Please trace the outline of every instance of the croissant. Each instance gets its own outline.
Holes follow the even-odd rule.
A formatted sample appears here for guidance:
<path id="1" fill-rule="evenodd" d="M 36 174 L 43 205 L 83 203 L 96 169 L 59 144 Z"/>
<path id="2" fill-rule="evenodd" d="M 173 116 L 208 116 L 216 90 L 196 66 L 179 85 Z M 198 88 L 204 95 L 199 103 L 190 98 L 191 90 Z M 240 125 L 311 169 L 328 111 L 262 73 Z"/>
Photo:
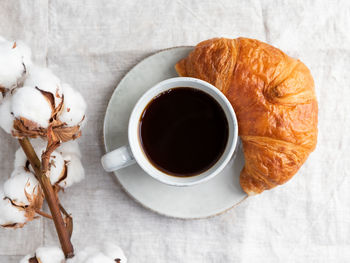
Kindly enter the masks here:
<path id="1" fill-rule="evenodd" d="M 291 58 L 280 50 L 272 46 L 254 39 L 242 38 L 233 39 L 215 38 L 199 43 L 189 55 L 177 63 L 175 68 L 180 76 L 194 77 L 207 81 L 223 92 L 233 106 L 238 120 L 239 134 L 242 142 L 245 159 L 245 165 L 240 174 L 240 184 L 244 191 L 250 196 L 283 184 L 293 177 L 316 146 L 317 140 L 318 106 L 314 88 L 314 82 L 309 70 L 301 61 Z"/>

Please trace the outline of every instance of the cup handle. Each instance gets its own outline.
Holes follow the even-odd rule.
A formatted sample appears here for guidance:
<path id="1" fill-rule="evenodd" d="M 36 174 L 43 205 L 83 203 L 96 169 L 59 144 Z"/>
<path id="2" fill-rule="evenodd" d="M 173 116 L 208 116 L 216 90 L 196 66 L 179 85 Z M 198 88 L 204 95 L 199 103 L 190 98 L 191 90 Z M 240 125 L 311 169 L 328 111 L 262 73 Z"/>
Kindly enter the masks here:
<path id="1" fill-rule="evenodd" d="M 104 169 L 108 172 L 112 172 L 131 165 L 135 163 L 136 161 L 132 153 L 129 145 L 125 146 L 123 146 L 117 149 L 106 154 L 101 158 L 101 162 Z"/>

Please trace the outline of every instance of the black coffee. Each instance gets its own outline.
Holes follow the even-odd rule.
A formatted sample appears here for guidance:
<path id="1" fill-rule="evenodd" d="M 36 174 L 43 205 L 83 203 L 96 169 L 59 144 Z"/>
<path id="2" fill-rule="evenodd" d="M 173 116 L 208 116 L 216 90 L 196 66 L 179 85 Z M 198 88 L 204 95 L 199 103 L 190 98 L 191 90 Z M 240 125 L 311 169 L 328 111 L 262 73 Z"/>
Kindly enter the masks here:
<path id="1" fill-rule="evenodd" d="M 218 103 L 209 95 L 201 91 L 192 88 L 182 87 L 169 90 L 159 95 L 148 104 L 143 113 L 140 120 L 139 131 L 141 144 L 146 155 L 153 165 L 158 169 L 170 175 L 182 177 L 192 176 L 200 173 L 208 169 L 215 164 L 224 152 L 228 138 L 228 122 L 224 112 Z"/>

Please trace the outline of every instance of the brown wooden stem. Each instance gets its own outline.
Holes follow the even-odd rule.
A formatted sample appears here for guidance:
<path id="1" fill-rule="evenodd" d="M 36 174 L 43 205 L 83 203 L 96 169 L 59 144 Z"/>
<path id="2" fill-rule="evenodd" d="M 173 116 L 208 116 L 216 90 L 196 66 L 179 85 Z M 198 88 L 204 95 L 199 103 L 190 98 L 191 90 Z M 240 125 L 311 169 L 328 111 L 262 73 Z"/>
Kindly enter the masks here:
<path id="1" fill-rule="evenodd" d="M 33 257 L 29 259 L 29 263 L 39 263 L 36 257 Z"/>
<path id="2" fill-rule="evenodd" d="M 64 207 L 60 204 L 60 208 L 61 212 L 65 215 L 65 219 L 63 220 L 65 220 L 66 228 L 71 238 L 72 235 L 73 229 L 73 219 L 70 214 L 66 211 Z"/>
<path id="3" fill-rule="evenodd" d="M 42 168 L 41 162 L 35 152 L 28 138 L 19 139 L 19 142 L 30 163 L 36 174 L 38 180 L 42 188 L 52 216 L 56 229 L 62 249 L 67 259 L 74 256 L 74 249 L 72 244 L 70 240 L 70 235 L 67 229 L 60 210 L 60 204 L 57 196 L 54 191 L 49 178 L 46 174 L 47 167 L 44 159 Z"/>
<path id="4" fill-rule="evenodd" d="M 0 87 L 0 92 L 3 98 L 5 97 L 7 91 L 6 88 L 5 88 L 1 86 Z"/>

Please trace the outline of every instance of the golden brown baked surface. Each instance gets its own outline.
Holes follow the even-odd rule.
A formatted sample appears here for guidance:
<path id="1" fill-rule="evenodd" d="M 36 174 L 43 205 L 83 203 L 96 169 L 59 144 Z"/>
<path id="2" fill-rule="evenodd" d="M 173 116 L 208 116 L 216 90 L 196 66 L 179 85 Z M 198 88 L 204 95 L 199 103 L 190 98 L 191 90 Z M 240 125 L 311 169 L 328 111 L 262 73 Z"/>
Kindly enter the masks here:
<path id="1" fill-rule="evenodd" d="M 224 93 L 231 103 L 236 113 L 239 127 L 239 134 L 242 140 L 245 159 L 245 165 L 240 176 L 240 183 L 244 191 L 250 195 L 257 194 L 286 182 L 296 173 L 316 146 L 317 140 L 318 105 L 314 89 L 314 81 L 308 68 L 300 61 L 290 57 L 277 48 L 257 40 L 244 38 L 233 39 L 215 38 L 199 43 L 189 56 L 178 62 L 175 67 L 180 76 L 195 77 L 211 83 Z"/>

